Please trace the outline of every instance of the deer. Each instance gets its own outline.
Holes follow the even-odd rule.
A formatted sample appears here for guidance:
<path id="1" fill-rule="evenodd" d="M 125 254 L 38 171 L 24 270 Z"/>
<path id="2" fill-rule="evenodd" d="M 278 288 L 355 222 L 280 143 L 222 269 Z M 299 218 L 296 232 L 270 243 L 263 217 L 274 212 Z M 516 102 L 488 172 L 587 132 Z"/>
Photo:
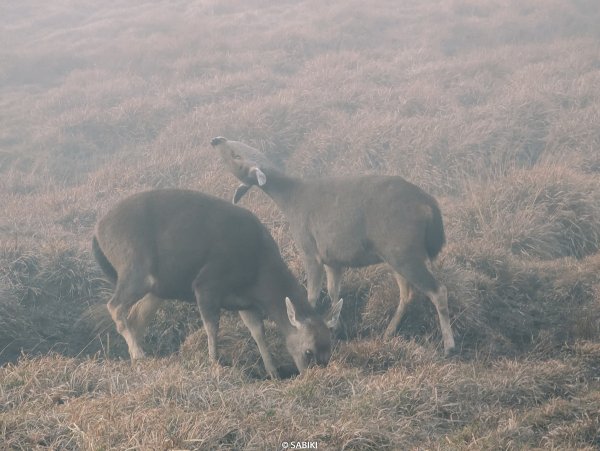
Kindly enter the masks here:
<path id="1" fill-rule="evenodd" d="M 237 311 L 257 345 L 267 373 L 273 379 L 280 377 L 266 344 L 263 318 L 271 318 L 285 338 L 286 346 L 300 374 L 312 365 L 327 366 L 332 350 L 332 329 L 336 328 L 343 301 L 339 301 L 323 318 L 307 300 L 306 290 L 296 279 L 282 258 L 278 246 L 267 229 L 252 212 L 222 199 L 197 191 L 181 189 L 162 189 L 137 193 L 120 201 L 97 222 L 92 242 L 93 253 L 101 269 L 116 286 L 107 306 L 119 334 L 126 340 L 131 361 L 145 357 L 141 343 L 146 327 L 163 300 L 174 299 L 197 304 L 207 336 L 209 361 L 214 364 L 219 363 L 217 341 L 221 310 Z"/>
<path id="2" fill-rule="evenodd" d="M 211 144 L 217 151 L 228 170 L 241 182 L 233 195 L 233 204 L 238 203 L 248 190 L 256 185 L 273 200 L 287 219 L 291 233 L 304 261 L 309 304 L 315 305 L 320 294 L 324 276 L 327 280 L 327 291 L 334 305 L 339 296 L 344 268 L 357 268 L 385 262 L 392 271 L 400 292 L 399 303 L 384 333 L 386 339 L 395 334 L 408 306 L 414 299 L 416 289 L 425 294 L 435 306 L 438 315 L 445 355 L 449 356 L 455 352 L 455 344 L 449 316 L 446 286 L 437 282 L 428 266 L 439 254 L 445 243 L 445 232 L 440 208 L 435 198 L 400 176 L 371 175 L 327 177 L 311 179 L 302 179 L 288 175 L 258 150 L 246 144 L 219 136 L 212 139 Z"/>

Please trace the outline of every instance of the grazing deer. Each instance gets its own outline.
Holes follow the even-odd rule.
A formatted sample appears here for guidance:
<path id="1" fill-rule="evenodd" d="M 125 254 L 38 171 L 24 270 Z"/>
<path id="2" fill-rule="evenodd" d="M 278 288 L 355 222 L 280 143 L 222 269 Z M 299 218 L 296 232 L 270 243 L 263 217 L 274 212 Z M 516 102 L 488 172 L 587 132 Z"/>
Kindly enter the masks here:
<path id="1" fill-rule="evenodd" d="M 338 299 L 343 268 L 362 267 L 383 262 L 391 266 L 400 291 L 399 304 L 385 332 L 387 338 L 395 333 L 408 305 L 414 297 L 413 287 L 425 293 L 434 304 L 438 314 L 446 355 L 453 353 L 455 345 L 449 317 L 446 287 L 437 283 L 426 263 L 438 255 L 445 242 L 444 228 L 440 209 L 435 199 L 416 186 L 398 176 L 381 176 L 377 175 L 318 178 L 307 180 L 291 177 L 278 170 L 261 152 L 243 143 L 216 136 L 210 144 L 217 149 L 228 168 L 242 183 L 236 190 L 233 200 L 236 204 L 252 186 L 257 185 L 274 201 L 286 216 L 296 243 L 303 253 L 308 285 L 308 300 L 313 306 L 317 302 L 325 272 L 329 294 L 334 304 Z"/>
<path id="2" fill-rule="evenodd" d="M 217 337 L 221 309 L 237 311 L 257 344 L 267 372 L 274 379 L 278 374 L 267 347 L 264 333 L 263 316 L 271 317 L 285 337 L 287 347 L 300 373 L 312 364 L 327 365 L 332 347 L 330 329 L 336 326 L 343 301 L 335 305 L 326 320 L 322 319 L 308 302 L 304 288 L 299 284 L 282 259 L 277 245 L 267 230 L 251 212 L 215 197 L 191 190 L 166 189 L 139 193 L 122 200 L 98 222 L 93 240 L 93 251 L 101 268 L 116 284 L 114 295 L 108 303 L 108 309 L 120 333 L 126 341 L 131 359 L 144 357 L 140 344 L 146 326 L 163 299 L 178 299 L 190 302 L 196 301 L 207 333 L 209 357 L 212 362 L 218 362 Z"/>

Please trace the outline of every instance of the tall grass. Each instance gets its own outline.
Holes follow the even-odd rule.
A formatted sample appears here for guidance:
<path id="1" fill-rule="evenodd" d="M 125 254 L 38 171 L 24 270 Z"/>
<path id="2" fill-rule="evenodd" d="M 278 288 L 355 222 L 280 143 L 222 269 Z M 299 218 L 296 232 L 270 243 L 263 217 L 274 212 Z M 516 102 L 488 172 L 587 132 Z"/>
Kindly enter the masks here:
<path id="1" fill-rule="evenodd" d="M 283 440 L 314 440 L 331 449 L 380 449 L 595 448 L 600 446 L 598 408 L 600 313 L 600 151 L 600 10 L 594 0 L 541 0 L 477 2 L 473 0 L 344 2 L 243 0 L 209 1 L 99 2 L 65 0 L 44 3 L 28 0 L 0 5 L 0 253 L 0 403 L 0 441 L 10 449 L 108 449 L 115 448 L 256 449 L 277 447 Z M 150 327 L 144 346 L 155 359 L 129 366 L 124 341 L 116 334 L 103 306 L 112 291 L 88 252 L 95 222 L 119 198 L 148 188 L 189 187 L 229 199 L 235 183 L 208 144 L 218 134 L 257 146 L 293 174 L 304 177 L 373 173 L 402 175 L 440 199 L 449 242 L 433 269 L 449 290 L 451 315 L 462 357 L 452 363 L 441 360 L 439 329 L 433 307 L 422 298 L 411 305 L 395 339 L 385 342 L 379 339 L 397 304 L 398 293 L 392 277 L 383 266 L 347 271 L 343 286 L 343 323 L 331 367 L 288 381 L 265 381 L 256 346 L 234 315 L 225 316 L 220 334 L 226 368 L 208 367 L 205 338 L 195 308 L 170 301 Z M 283 216 L 264 194 L 252 190 L 244 202 L 269 227 L 291 269 L 303 280 L 302 263 Z M 282 365 L 290 364 L 279 335 L 267 324 L 269 342 Z"/>

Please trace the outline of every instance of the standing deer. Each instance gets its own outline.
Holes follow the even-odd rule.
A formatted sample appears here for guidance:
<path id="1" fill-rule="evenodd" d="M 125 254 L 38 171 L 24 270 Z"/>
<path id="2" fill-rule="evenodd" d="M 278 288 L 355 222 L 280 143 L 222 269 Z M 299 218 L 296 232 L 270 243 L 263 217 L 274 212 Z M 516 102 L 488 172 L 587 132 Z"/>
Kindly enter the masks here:
<path id="1" fill-rule="evenodd" d="M 322 319 L 308 302 L 304 288 L 299 284 L 282 259 L 277 245 L 267 230 L 251 212 L 212 196 L 189 190 L 167 189 L 139 193 L 121 201 L 98 222 L 93 240 L 93 250 L 97 261 L 109 278 L 116 282 L 115 293 L 108 303 L 108 309 L 120 334 L 126 340 L 131 358 L 138 359 L 145 355 L 139 344 L 148 323 L 163 299 L 178 299 L 190 302 L 196 301 L 207 333 L 209 357 L 212 362 L 218 361 L 217 336 L 221 309 L 237 311 L 257 344 L 267 372 L 273 379 L 279 376 L 267 347 L 264 333 L 263 316 L 271 317 L 285 337 L 287 347 L 300 373 L 312 364 L 327 365 L 332 347 L 330 329 L 336 327 L 343 300 L 334 306 L 326 320 Z"/>
<path id="2" fill-rule="evenodd" d="M 314 306 L 320 293 L 324 275 L 326 274 L 328 292 L 334 304 L 338 299 L 343 268 L 362 267 L 384 262 L 391 267 L 400 290 L 399 304 L 384 334 L 388 338 L 395 333 L 408 305 L 414 298 L 414 287 L 425 293 L 434 304 L 438 314 L 446 355 L 453 353 L 455 345 L 449 317 L 446 288 L 438 283 L 426 264 L 437 256 L 445 243 L 444 227 L 440 210 L 436 200 L 419 188 L 398 176 L 383 176 L 375 175 L 319 178 L 312 180 L 304 180 L 286 175 L 275 167 L 261 152 L 243 143 L 216 136 L 210 144 L 217 149 L 227 167 L 242 183 L 236 190 L 233 200 L 236 204 L 252 186 L 257 185 L 272 198 L 288 219 L 292 234 L 303 255 L 307 277 L 308 300 Z"/>

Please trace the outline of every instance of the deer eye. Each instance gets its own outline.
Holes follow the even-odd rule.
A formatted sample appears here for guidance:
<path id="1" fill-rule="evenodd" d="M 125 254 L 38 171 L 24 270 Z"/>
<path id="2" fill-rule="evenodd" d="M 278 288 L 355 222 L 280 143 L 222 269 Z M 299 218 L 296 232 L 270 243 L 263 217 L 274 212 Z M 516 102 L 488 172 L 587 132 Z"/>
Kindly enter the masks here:
<path id="1" fill-rule="evenodd" d="M 232 158 L 237 160 L 241 159 L 241 156 L 235 153 L 232 153 Z"/>
<path id="2" fill-rule="evenodd" d="M 306 357 L 308 358 L 312 358 L 313 356 L 313 351 L 309 349 L 308 348 L 305 352 Z"/>

